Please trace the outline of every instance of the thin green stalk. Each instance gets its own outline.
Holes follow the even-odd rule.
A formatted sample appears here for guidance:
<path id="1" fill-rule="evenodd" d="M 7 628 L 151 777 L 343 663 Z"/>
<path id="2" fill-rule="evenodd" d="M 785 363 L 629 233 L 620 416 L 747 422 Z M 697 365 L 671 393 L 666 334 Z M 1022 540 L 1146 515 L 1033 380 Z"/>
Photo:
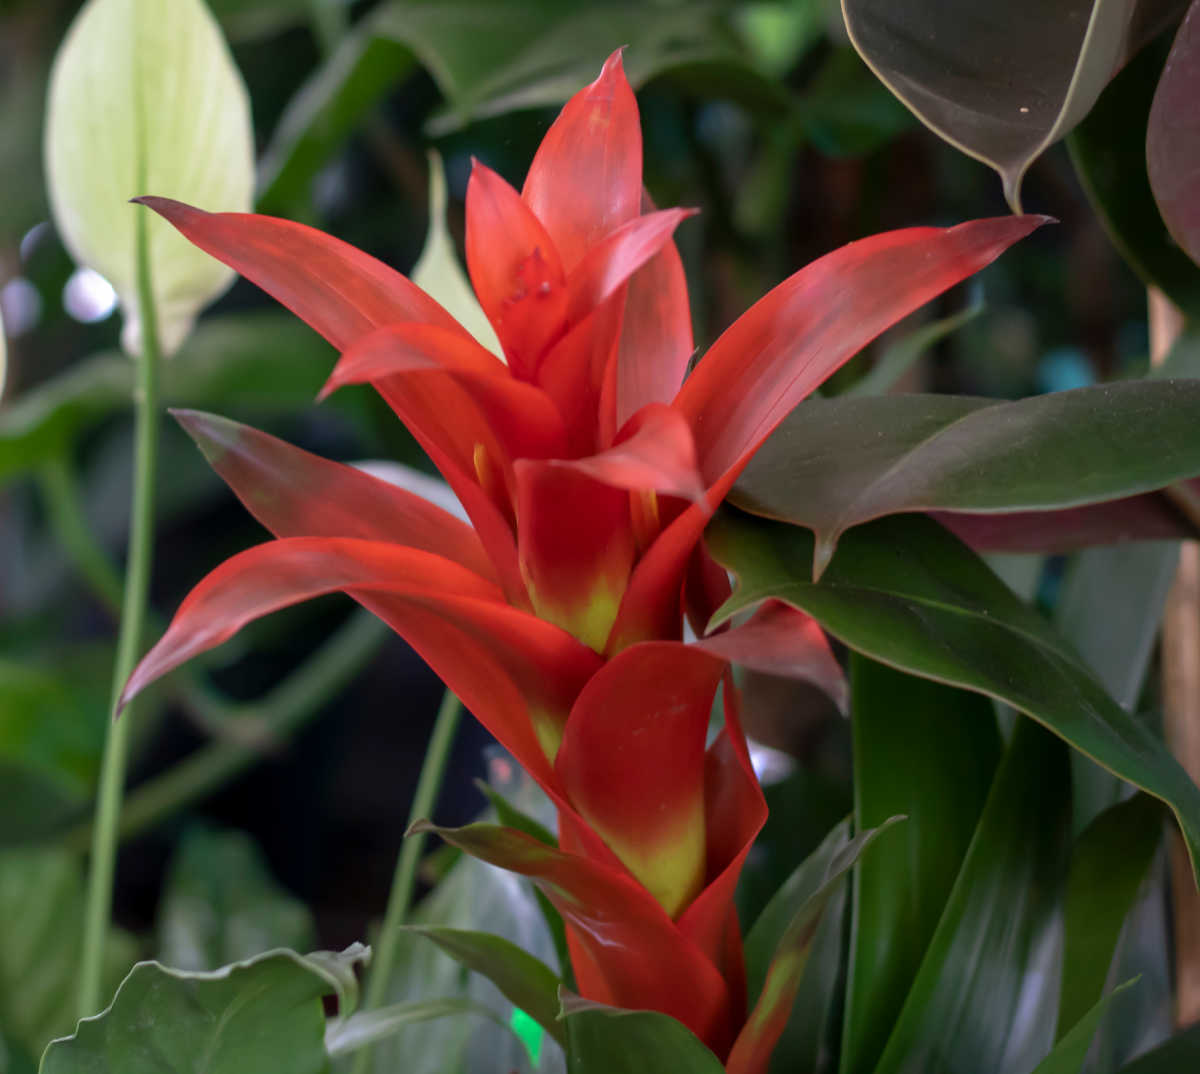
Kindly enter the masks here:
<path id="1" fill-rule="evenodd" d="M 265 742 L 283 742 L 306 723 L 357 674 L 389 633 L 386 626 L 367 612 L 357 612 L 299 669 L 259 701 L 227 708 L 222 717 L 235 721 L 253 721 Z M 212 792 L 262 758 L 262 749 L 244 742 L 223 740 L 201 748 L 160 775 L 141 784 L 126 799 L 117 829 L 121 840 L 143 832 L 180 809 Z M 70 849 L 82 850 L 90 843 L 95 826 L 89 821 L 66 833 L 61 842 Z"/>
<path id="2" fill-rule="evenodd" d="M 409 910 L 426 837 L 423 833 L 409 836 L 402 842 L 385 916 L 369 969 L 363 1010 L 373 1010 L 383 1005 L 394 966 L 397 942 Z M 409 825 L 431 815 L 441 786 L 462 711 L 458 698 L 447 688 L 439 709 L 426 753 L 409 816 Z M 351 1074 L 364 1074 L 368 1069 L 370 1046 L 358 1049 Z"/>
<path id="3" fill-rule="evenodd" d="M 158 430 L 158 369 L 160 361 L 157 322 L 151 283 L 145 212 L 138 215 L 137 240 L 138 291 L 142 328 L 142 352 L 136 360 L 138 373 L 135 394 L 135 437 L 133 487 L 128 557 L 113 686 L 113 706 L 140 653 L 146 612 L 154 536 L 154 493 Z M 102 1008 L 102 980 L 105 944 L 109 930 L 118 825 L 125 774 L 132 711 L 127 710 L 121 718 L 110 723 L 103 757 L 89 875 L 79 986 L 79 1016 L 88 1017 Z"/>

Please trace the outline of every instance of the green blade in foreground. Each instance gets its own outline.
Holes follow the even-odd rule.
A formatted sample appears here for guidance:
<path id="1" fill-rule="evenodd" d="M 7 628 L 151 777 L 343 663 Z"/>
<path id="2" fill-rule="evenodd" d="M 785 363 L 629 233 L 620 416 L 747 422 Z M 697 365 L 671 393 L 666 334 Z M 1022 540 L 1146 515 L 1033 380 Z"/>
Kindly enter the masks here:
<path id="1" fill-rule="evenodd" d="M 845 536 L 821 583 L 809 580 L 814 538 L 804 529 L 759 519 L 726 508 L 716 518 L 705 535 L 712 555 L 739 577 L 738 589 L 714 617 L 712 626 L 769 597 L 779 598 L 810 614 L 829 632 L 857 651 L 904 671 L 988 694 L 1030 715 L 1094 761 L 1168 804 L 1178 818 L 1195 872 L 1200 856 L 1200 791 L 1151 729 L 1116 705 L 1070 647 L 1039 614 L 1019 601 L 972 551 L 932 520 L 922 516 L 894 516 L 854 529 Z"/>
<path id="2" fill-rule="evenodd" d="M 1100 1000 L 1062 1037 L 1053 1050 L 1034 1070 L 1032 1074 L 1079 1074 L 1100 1024 L 1112 1000 L 1120 993 L 1136 984 L 1136 979 L 1123 983 Z"/>
<path id="3" fill-rule="evenodd" d="M 749 512 L 811 528 L 817 535 L 814 570 L 819 577 L 846 529 L 889 514 L 933 510 L 988 514 L 1059 510 L 1136 495 L 1200 474 L 1200 381 L 1132 380 L 1006 402 L 959 396 L 920 395 L 810 399 L 799 405 L 758 450 L 730 495 L 731 502 Z"/>

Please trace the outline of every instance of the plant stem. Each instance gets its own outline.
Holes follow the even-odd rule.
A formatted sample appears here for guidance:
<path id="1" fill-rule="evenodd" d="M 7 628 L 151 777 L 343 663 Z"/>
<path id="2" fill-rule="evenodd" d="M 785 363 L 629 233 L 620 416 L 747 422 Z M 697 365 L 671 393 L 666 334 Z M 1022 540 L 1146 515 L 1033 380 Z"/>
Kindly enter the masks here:
<path id="1" fill-rule="evenodd" d="M 385 625 L 367 612 L 357 612 L 297 671 L 260 700 L 226 708 L 222 718 L 237 721 L 254 721 L 262 742 L 281 743 L 317 713 L 359 671 L 389 633 Z M 122 840 L 146 830 L 182 807 L 205 796 L 262 758 L 263 747 L 225 739 L 202 748 L 164 773 L 140 785 L 127 798 L 117 828 Z M 93 825 L 90 821 L 66 833 L 62 841 L 68 849 L 83 850 L 92 839 Z"/>
<path id="2" fill-rule="evenodd" d="M 158 369 L 160 358 L 155 305 L 151 286 L 146 213 L 137 213 L 137 254 L 139 313 L 142 319 L 141 353 L 136 359 L 138 374 L 135 392 L 135 438 L 132 500 L 128 558 L 113 687 L 113 706 L 140 653 L 148 594 L 154 538 L 154 494 L 158 431 Z M 109 929 L 118 824 L 125 773 L 132 710 L 109 724 L 101 771 L 85 913 L 83 947 L 79 980 L 79 1015 L 86 1018 L 100 1010 L 105 943 Z"/>
<path id="3" fill-rule="evenodd" d="M 385 916 L 369 971 L 363 1010 L 375 1009 L 383 1005 L 394 966 L 397 942 L 408 913 L 416 881 L 417 871 L 425 843 L 424 833 L 408 836 L 403 842 L 398 859 Z M 409 826 L 432 813 L 442 782 L 462 711 L 461 703 L 448 688 L 442 699 L 429 742 L 409 815 Z M 368 1068 L 370 1046 L 358 1050 L 352 1070 L 353 1074 L 364 1074 Z"/>

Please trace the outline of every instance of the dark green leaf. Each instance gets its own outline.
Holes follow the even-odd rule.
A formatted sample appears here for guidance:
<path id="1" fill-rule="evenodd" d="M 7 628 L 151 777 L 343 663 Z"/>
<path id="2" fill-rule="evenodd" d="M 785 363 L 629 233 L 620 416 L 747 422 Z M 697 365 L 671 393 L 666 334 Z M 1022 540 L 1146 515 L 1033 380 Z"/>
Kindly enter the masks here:
<path id="1" fill-rule="evenodd" d="M 557 993 L 560 980 L 544 963 L 503 938 L 482 932 L 431 926 L 410 926 L 408 930 L 426 937 L 457 961 L 491 980 L 508 999 L 541 1025 L 543 1029 L 561 1044 L 566 1043 L 558 1016 L 559 1005 Z"/>
<path id="2" fill-rule="evenodd" d="M 162 366 L 164 404 L 218 409 L 278 411 L 311 403 L 329 371 L 334 357 L 332 350 L 297 319 L 277 312 L 219 317 L 201 322 L 177 355 Z M 135 367 L 129 359 L 114 353 L 95 356 L 12 402 L 0 412 L 0 482 L 27 471 L 64 450 L 74 438 L 114 412 L 131 407 Z"/>
<path id="3" fill-rule="evenodd" d="M 1081 752 L 1170 805 L 1178 818 L 1195 867 L 1200 854 L 1200 792 L 1152 730 L 1116 705 L 1072 650 L 1035 611 L 1019 602 L 970 550 L 933 521 L 921 516 L 895 516 L 849 531 L 820 585 L 810 581 L 808 566 L 814 543 L 808 531 L 725 510 L 719 514 L 706 535 L 713 555 L 739 576 L 739 588 L 714 618 L 714 624 L 770 596 L 782 599 L 813 615 L 822 626 L 852 648 L 899 669 L 988 694 L 1037 719 Z"/>
<path id="4" fill-rule="evenodd" d="M 855 874 L 853 924 L 843 1041 L 842 1071 L 870 1072 L 886 1044 L 892 1022 L 900 1011 L 938 922 L 971 840 L 1002 751 L 992 703 L 986 698 L 901 673 L 855 654 L 851 664 L 852 721 L 855 755 L 855 828 L 863 831 L 898 813 L 908 817 L 907 823 L 861 862 Z"/>
<path id="5" fill-rule="evenodd" d="M 1085 121 L 1070 135 L 1067 142 L 1075 168 L 1094 210 L 1122 256 L 1145 282 L 1156 286 L 1193 319 L 1200 317 L 1200 269 L 1174 244 L 1161 217 L 1151 189 L 1146 166 L 1145 137 L 1154 91 L 1163 67 L 1164 49 L 1156 45 L 1144 50 L 1108 86 Z"/>
<path id="6" fill-rule="evenodd" d="M 799 106 L 798 119 L 802 132 L 820 152 L 829 156 L 861 157 L 875 150 L 913 125 L 910 113 L 874 78 L 851 47 L 833 49 L 818 74 L 806 91 Z"/>
<path id="7" fill-rule="evenodd" d="M 1200 1062 L 1200 1023 L 1186 1029 L 1144 1055 L 1122 1067 L 1118 1074 L 1182 1074 L 1195 1069 Z"/>
<path id="8" fill-rule="evenodd" d="M 54 849 L 0 851 L 0 963 L 0 1031 L 36 1058 L 52 1038 L 71 1031 L 77 990 L 78 965 L 82 949 L 84 901 L 83 877 L 80 860 L 68 852 Z M 105 945 L 105 990 L 115 989 L 137 957 L 137 946 L 129 934 L 113 929 Z"/>
<path id="9" fill-rule="evenodd" d="M 955 146 L 999 171 L 1009 203 L 1019 212 L 1021 180 L 1029 164 L 1087 114 L 1104 86 L 1127 58 L 1180 7 L 1178 0 L 1121 0 L 1084 5 L 1066 0 L 1012 0 L 1004 5 L 946 4 L 933 0 L 912 0 L 900 5 L 884 0 L 841 0 L 850 38 L 873 70 L 929 128 Z"/>
<path id="10" fill-rule="evenodd" d="M 1066 751 L 1059 742 L 1030 720 L 1019 720 L 958 877 L 875 1073 L 938 1069 L 970 1071 L 974 1074 L 995 1074 L 1024 1069 L 1049 1050 L 1053 1037 L 1052 976 L 1045 970 L 1045 956 L 1053 950 L 1062 858 L 1068 832 L 1070 800 Z"/>
<path id="11" fill-rule="evenodd" d="M 329 1068 L 324 1042 L 325 1020 L 322 997 L 339 992 L 345 974 L 365 951 L 358 945 L 339 956 L 336 973 L 330 958 L 314 959 L 281 949 L 212 972 L 194 973 L 172 970 L 154 962 L 139 963 L 119 987 L 110 1007 L 100 1015 L 80 1021 L 74 1036 L 53 1042 L 43 1057 L 39 1074 L 160 1074 L 167 1070 L 202 1070 L 207 1074 L 244 1074 L 248 1071 L 286 1071 L 290 1074 L 325 1074 Z"/>
<path id="12" fill-rule="evenodd" d="M 1162 817 L 1160 804 L 1143 794 L 1105 810 L 1083 833 L 1073 850 L 1066 893 L 1063 965 L 1058 1020 L 1058 1033 L 1061 1037 L 1099 1001 L 1122 928 L 1147 873 L 1161 837 Z"/>
<path id="13" fill-rule="evenodd" d="M 184 839 L 171 866 L 158 913 L 159 960 L 170 966 L 188 971 L 212 970 L 280 946 L 303 950 L 314 945 L 315 927 L 306 905 L 277 886 L 257 846 L 246 833 L 234 831 L 218 832 L 193 828 Z"/>
<path id="14" fill-rule="evenodd" d="M 566 1022 L 568 1069 L 571 1074 L 646 1074 L 652 1070 L 676 1074 L 723 1074 L 724 1067 L 708 1048 L 683 1025 L 667 1015 L 644 1011 L 628 1011 L 596 1004 L 564 992 L 562 996 L 562 1016 Z"/>
<path id="15" fill-rule="evenodd" d="M 1051 1053 L 1034 1069 L 1033 1074 L 1079 1074 L 1095 1037 L 1097 1029 L 1111 1002 L 1117 995 L 1136 984 L 1136 979 L 1123 984 L 1101 999 L 1079 1019 L 1071 1029 L 1058 1042 Z"/>
<path id="16" fill-rule="evenodd" d="M 1200 439 L 1193 434 L 1200 421 L 1200 383 L 1188 380 L 1140 380 L 1073 390 L 1009 402 L 955 396 L 911 395 L 877 398 L 810 399 L 797 407 L 756 453 L 730 498 L 744 510 L 811 528 L 818 534 L 814 568 L 819 576 L 841 535 L 851 526 L 892 513 L 931 510 L 990 513 L 1061 509 L 1134 495 L 1200 473 Z"/>

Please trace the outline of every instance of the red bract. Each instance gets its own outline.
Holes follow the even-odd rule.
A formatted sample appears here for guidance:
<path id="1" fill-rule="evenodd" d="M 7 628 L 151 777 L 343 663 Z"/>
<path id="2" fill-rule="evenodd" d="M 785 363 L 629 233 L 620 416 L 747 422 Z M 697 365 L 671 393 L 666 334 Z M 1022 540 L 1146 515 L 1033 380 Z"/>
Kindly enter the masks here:
<path id="1" fill-rule="evenodd" d="M 686 645 L 681 640 L 685 610 L 700 631 L 729 585 L 699 544 L 703 527 L 757 446 L 796 403 L 886 327 L 988 262 L 1040 222 L 1027 216 L 886 233 L 837 250 L 782 283 L 725 332 L 684 382 L 694 343 L 682 266 L 671 236 L 687 211 L 654 211 L 641 187 L 641 143 L 636 104 L 616 53 L 597 81 L 572 98 L 546 136 L 521 193 L 477 163 L 467 190 L 466 258 L 475 291 L 503 346 L 504 360 L 490 353 L 409 280 L 352 247 L 299 224 L 254 215 L 212 214 L 162 198 L 141 198 L 198 245 L 250 278 L 306 320 L 343 353 L 325 389 L 367 380 L 379 390 L 437 465 L 472 520 L 470 526 L 403 490 L 220 418 L 185 412 L 179 418 L 242 501 L 279 539 L 231 558 L 198 585 L 128 684 L 124 698 L 259 615 L 324 592 L 345 590 L 400 632 L 551 796 L 560 812 L 560 848 L 487 826 L 444 834 L 472 853 L 534 878 L 564 915 L 580 991 L 599 1002 L 672 1013 L 742 1073 L 762 1069 L 781 1024 L 774 1012 L 747 1020 L 741 942 L 732 896 L 744 858 L 766 815 L 749 760 L 727 661 L 813 679 L 838 696 L 845 686 L 820 630 L 802 613 L 769 603 L 747 625 Z M 710 709 L 723 682 L 724 730 L 706 747 Z"/>

